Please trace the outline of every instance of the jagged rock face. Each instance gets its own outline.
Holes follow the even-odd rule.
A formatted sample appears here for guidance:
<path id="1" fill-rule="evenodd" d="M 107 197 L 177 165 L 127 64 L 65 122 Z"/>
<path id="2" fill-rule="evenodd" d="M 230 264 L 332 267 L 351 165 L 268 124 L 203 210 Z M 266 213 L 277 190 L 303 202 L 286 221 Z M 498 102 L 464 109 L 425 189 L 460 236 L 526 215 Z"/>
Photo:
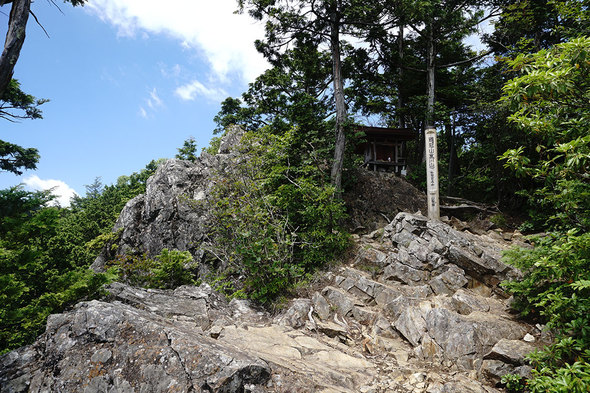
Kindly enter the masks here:
<path id="1" fill-rule="evenodd" d="M 166 392 L 236 392 L 248 385 L 265 383 L 270 377 L 270 368 L 265 362 L 229 347 L 224 347 L 202 333 L 202 319 L 207 316 L 207 309 L 215 306 L 217 299 L 205 285 L 200 288 L 181 288 L 174 292 L 137 290 L 119 285 L 114 289 L 115 299 L 126 300 L 132 298 L 144 300 L 140 308 L 117 301 L 109 302 L 94 301 L 80 303 L 69 313 L 53 315 L 49 318 L 45 335 L 36 345 L 12 352 L 1 359 L 0 380 L 3 392 Z M 179 312 L 183 312 L 182 319 L 174 318 Z M 182 311 L 174 307 L 183 304 Z M 205 310 L 199 305 L 205 302 Z"/>
<path id="2" fill-rule="evenodd" d="M 322 287 L 309 298 L 294 299 L 286 310 L 274 317 L 243 300 L 227 301 L 206 285 L 198 287 L 185 286 L 172 291 L 137 289 L 116 282 L 109 287 L 110 296 L 103 300 L 79 303 L 72 311 L 50 317 L 46 332 L 36 343 L 0 357 L 0 392 L 282 392 L 311 392 L 498 393 L 494 385 L 507 373 L 530 374 L 530 369 L 524 358 L 526 353 L 543 344 L 543 336 L 539 329 L 516 320 L 508 311 L 505 295 L 497 286 L 498 280 L 520 274 L 496 259 L 505 244 L 488 237 L 455 231 L 446 224 L 429 222 L 423 216 L 400 213 L 387 228 L 369 236 L 357 237 L 358 250 L 352 264 L 326 274 Z"/>
<path id="3" fill-rule="evenodd" d="M 201 204 L 206 198 L 218 174 L 227 168 L 227 164 L 233 154 L 233 149 L 239 141 L 243 132 L 238 128 L 232 128 L 223 139 L 218 154 L 213 156 L 205 152 L 194 162 L 175 159 L 169 160 L 160 165 L 153 176 L 148 179 L 145 193 L 134 198 L 126 204 L 114 226 L 113 232 L 119 234 L 117 241 L 106 246 L 91 267 L 97 271 L 102 271 L 106 262 L 121 254 L 146 254 L 150 257 L 157 255 L 165 248 L 191 252 L 197 260 L 203 255 L 200 246 L 204 239 L 207 229 L 208 216 Z"/>
<path id="4" fill-rule="evenodd" d="M 484 283 L 488 289 L 501 293 L 497 286 L 500 281 L 517 278 L 521 275 L 518 270 L 501 262 L 501 252 L 506 247 L 486 235 L 482 236 L 456 230 L 443 222 L 429 221 L 423 216 L 406 213 L 401 213 L 384 229 L 384 237 L 396 247 L 397 254 L 392 256 L 391 262 L 386 269 L 387 279 L 401 281 L 411 285 L 420 285 L 428 283 L 433 292 L 437 294 L 445 293 L 450 294 L 469 283 L 474 287 Z"/>
<path id="5" fill-rule="evenodd" d="M 163 248 L 185 250 L 195 253 L 204 235 L 206 220 L 206 215 L 199 211 L 192 200 L 202 199 L 207 191 L 210 170 L 200 159 L 194 163 L 187 161 L 173 159 L 167 161 L 160 165 L 154 175 L 147 180 L 146 193 L 133 198 L 125 205 L 114 227 L 113 231 L 120 234 L 115 246 L 108 244 L 91 267 L 96 270 L 101 270 L 105 262 L 113 258 L 118 254 L 145 254 L 152 256 L 159 254 Z"/>

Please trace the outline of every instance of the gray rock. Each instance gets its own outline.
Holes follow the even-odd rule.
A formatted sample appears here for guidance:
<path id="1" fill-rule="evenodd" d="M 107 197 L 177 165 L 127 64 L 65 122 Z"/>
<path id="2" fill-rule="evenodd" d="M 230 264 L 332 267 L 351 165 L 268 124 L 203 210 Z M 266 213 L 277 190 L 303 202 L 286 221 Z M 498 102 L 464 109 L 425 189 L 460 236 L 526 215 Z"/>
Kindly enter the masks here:
<path id="1" fill-rule="evenodd" d="M 332 338 L 340 336 L 346 337 L 348 334 L 347 330 L 342 326 L 335 323 L 328 321 L 323 322 L 317 322 L 317 330 L 327 336 Z"/>
<path id="2" fill-rule="evenodd" d="M 112 299 L 120 301 L 138 308 L 147 310 L 163 317 L 168 317 L 183 316 L 185 320 L 189 320 L 194 322 L 198 326 L 205 330 L 209 328 L 211 319 L 215 319 L 209 313 L 210 306 L 217 308 L 227 305 L 227 303 L 223 297 L 216 293 L 212 292 L 211 288 L 205 283 L 199 287 L 187 286 L 180 287 L 173 291 L 149 289 L 137 288 L 115 282 L 106 288 Z"/>
<path id="3" fill-rule="evenodd" d="M 217 392 L 239 392 L 247 384 L 265 384 L 271 373 L 269 366 L 263 361 L 230 348 L 219 345 L 209 338 L 200 334 L 200 329 L 185 326 L 175 327 L 168 318 L 118 302 L 110 303 L 92 301 L 78 304 L 73 310 L 65 314 L 53 315 L 48 320 L 44 346 L 39 344 L 19 352 L 9 354 L 1 358 L 0 381 L 2 392 L 22 391 L 22 386 L 27 386 L 29 392 L 75 392 L 138 391 L 147 392 L 178 391 L 199 391 L 206 389 Z M 13 367 L 7 371 L 6 365 Z"/>
<path id="4" fill-rule="evenodd" d="M 408 307 L 402 312 L 393 325 L 413 346 L 418 346 L 423 335 L 427 330 L 427 326 L 425 318 L 426 311 L 416 306 L 414 307 Z"/>
<path id="5" fill-rule="evenodd" d="M 526 363 L 525 356 L 534 351 L 535 347 L 529 343 L 519 340 L 511 340 L 502 338 L 493 347 L 489 353 L 485 355 L 484 359 L 489 359 L 498 360 L 515 365 L 523 365 Z"/>
<path id="6" fill-rule="evenodd" d="M 204 153 L 194 162 L 175 159 L 164 161 L 147 181 L 145 194 L 137 196 L 128 202 L 121 212 L 113 228 L 113 233 L 117 234 L 117 239 L 104 247 L 92 266 L 95 271 L 103 271 L 107 262 L 114 259 L 117 255 L 130 254 L 140 255 L 145 254 L 150 257 L 157 255 L 165 248 L 191 252 L 198 266 L 204 254 L 202 247 L 210 220 L 204 208 L 204 203 L 217 177 L 233 167 L 229 163 L 239 155 L 235 148 L 244 133 L 237 127 L 232 127 L 222 139 L 218 154 L 214 156 Z"/>
<path id="7" fill-rule="evenodd" d="M 192 162 L 173 159 L 160 164 L 154 175 L 148 179 L 145 194 L 136 197 L 126 204 L 113 228 L 113 232 L 118 234 L 118 240 L 113 244 L 107 244 L 91 267 L 98 271 L 104 270 L 105 263 L 117 255 L 129 253 L 138 255 L 146 253 L 150 258 L 159 254 L 163 248 L 190 251 L 196 258 L 200 258 L 199 247 L 203 240 L 206 229 L 207 216 L 200 211 L 197 204 L 191 202 L 194 196 L 207 191 L 211 170 L 200 161 Z"/>
<path id="8" fill-rule="evenodd" d="M 231 153 L 233 147 L 237 145 L 241 139 L 244 132 L 240 127 L 234 126 L 230 126 L 227 130 L 225 135 L 222 139 L 218 150 L 218 154 L 227 154 Z"/>
<path id="9" fill-rule="evenodd" d="M 387 266 L 384 270 L 382 278 L 385 281 L 395 281 L 403 283 L 409 285 L 419 285 L 424 283 L 429 277 L 429 273 L 423 270 L 415 269 L 402 263 L 403 262 L 394 261 Z"/>
<path id="10" fill-rule="evenodd" d="M 402 293 L 401 291 L 393 289 L 394 288 L 384 288 L 375 299 L 375 301 L 378 306 L 383 307 L 401 295 Z"/>
<path id="11" fill-rule="evenodd" d="M 393 320 L 397 320 L 403 311 L 410 306 L 416 306 L 421 300 L 409 298 L 403 295 L 398 295 L 397 297 L 391 300 L 385 304 L 384 308 L 385 315 L 389 317 Z"/>
<path id="12" fill-rule="evenodd" d="M 445 383 L 440 389 L 432 390 L 428 389 L 428 393 L 500 393 L 499 391 L 493 388 L 488 387 L 476 381 L 463 379 L 463 380 L 455 382 L 456 381 Z"/>
<path id="13" fill-rule="evenodd" d="M 392 222 L 385 229 L 385 237 L 390 239 L 398 248 L 398 260 L 408 265 L 417 271 L 412 271 L 405 267 L 393 265 L 387 273 L 388 277 L 407 283 L 425 280 L 419 271 L 426 271 L 440 268 L 442 264 L 452 264 L 462 269 L 466 274 L 499 292 L 498 284 L 503 280 L 520 277 L 521 273 L 517 269 L 500 262 L 501 251 L 506 248 L 506 243 L 501 244 L 485 236 L 480 236 L 465 232 L 461 232 L 442 222 L 428 221 L 423 217 L 405 213 L 399 213 Z M 453 290 L 444 285 L 444 277 L 437 278 L 434 284 L 439 293 L 446 293 Z M 419 261 L 426 264 L 421 267 L 407 255 L 412 255 Z M 407 230 L 409 224 L 415 229 L 411 231 Z"/>
<path id="14" fill-rule="evenodd" d="M 315 313 L 317 314 L 319 318 L 323 320 L 327 320 L 330 316 L 331 312 L 329 303 L 327 301 L 319 292 L 315 292 L 313 295 L 311 300 L 314 308 Z"/>
<path id="15" fill-rule="evenodd" d="M 420 332 L 427 331 L 434 341 L 443 348 L 445 359 L 454 361 L 464 369 L 474 369 L 478 361 L 497 343 L 504 338 L 513 339 L 521 336 L 526 332 L 526 328 L 515 322 L 501 319 L 486 313 L 474 312 L 467 316 L 458 314 L 446 309 L 433 308 L 425 316 L 425 329 L 421 323 L 415 327 L 413 331 Z"/>
<path id="16" fill-rule="evenodd" d="M 514 374 L 519 375 L 525 378 L 531 378 L 532 374 L 531 375 L 532 367 L 525 365 L 521 366 L 517 366 L 498 360 L 492 360 L 488 359 L 483 361 L 481 366 L 480 373 L 486 380 L 490 381 L 494 385 L 499 383 L 504 375 L 510 374 Z"/>
<path id="17" fill-rule="evenodd" d="M 294 299 L 289 307 L 286 312 L 282 314 L 274 320 L 277 324 L 285 326 L 289 326 L 296 329 L 304 326 L 309 319 L 308 315 L 310 311 L 311 303 L 310 299 Z"/>
<path id="18" fill-rule="evenodd" d="M 364 265 L 368 266 L 375 265 L 379 267 L 384 267 L 387 263 L 387 254 L 381 251 L 374 248 L 367 249 L 360 249 L 355 259 L 354 265 L 358 265 L 362 266 Z"/>
<path id="19" fill-rule="evenodd" d="M 460 268 L 454 265 L 450 265 L 446 271 L 435 277 L 430 281 L 430 285 L 434 293 L 438 295 L 443 294 L 453 295 L 458 289 L 465 286 L 468 282 L 468 280 L 465 276 L 465 272 Z"/>
<path id="20" fill-rule="evenodd" d="M 330 304 L 339 312 L 341 316 L 346 316 L 351 313 L 355 303 L 350 296 L 338 289 L 333 287 L 327 286 L 322 292 L 323 295 Z"/>
<path id="21" fill-rule="evenodd" d="M 486 298 L 479 296 L 469 294 L 463 290 L 459 290 L 454 293 L 451 299 L 453 306 L 454 310 L 463 315 L 468 315 L 474 311 L 478 311 L 485 312 L 490 311 L 490 305 Z"/>
<path id="22" fill-rule="evenodd" d="M 398 261 L 414 269 L 418 269 L 420 270 L 425 268 L 424 261 L 419 259 L 414 252 L 410 252 L 410 249 L 402 248 L 397 249 L 397 254 L 393 254 L 389 257 L 394 261 Z M 425 253 L 422 253 L 424 258 L 428 258 Z"/>
<path id="23" fill-rule="evenodd" d="M 417 299 L 424 299 L 433 294 L 432 290 L 429 285 L 423 284 L 425 285 L 409 286 L 403 286 L 399 288 L 404 295 L 410 298 Z"/>

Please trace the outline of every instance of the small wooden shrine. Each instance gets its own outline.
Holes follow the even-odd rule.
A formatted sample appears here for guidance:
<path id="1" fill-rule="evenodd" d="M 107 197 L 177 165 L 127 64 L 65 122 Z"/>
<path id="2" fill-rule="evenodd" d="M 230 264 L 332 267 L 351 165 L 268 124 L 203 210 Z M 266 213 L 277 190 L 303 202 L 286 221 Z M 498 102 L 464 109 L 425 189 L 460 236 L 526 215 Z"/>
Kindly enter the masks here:
<path id="1" fill-rule="evenodd" d="M 358 154 L 364 154 L 364 163 L 367 168 L 374 170 L 393 171 L 398 174 L 405 175 L 407 167 L 406 158 L 406 142 L 416 138 L 417 134 L 409 129 L 397 128 L 362 127 L 358 130 L 365 133 L 365 142 L 358 145 L 356 151 Z"/>

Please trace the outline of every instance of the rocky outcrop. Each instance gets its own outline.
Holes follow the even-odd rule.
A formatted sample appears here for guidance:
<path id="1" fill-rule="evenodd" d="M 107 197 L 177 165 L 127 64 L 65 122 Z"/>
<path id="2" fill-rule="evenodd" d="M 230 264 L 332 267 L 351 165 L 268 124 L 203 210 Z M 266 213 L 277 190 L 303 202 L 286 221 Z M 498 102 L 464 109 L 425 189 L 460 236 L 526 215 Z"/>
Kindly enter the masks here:
<path id="1" fill-rule="evenodd" d="M 175 159 L 168 160 L 160 165 L 153 176 L 148 179 L 145 193 L 134 198 L 125 205 L 116 222 L 113 231 L 117 236 L 116 240 L 105 247 L 91 267 L 97 271 L 102 271 L 106 262 L 122 254 L 148 255 L 152 257 L 160 253 L 164 248 L 188 251 L 198 260 L 202 257 L 203 252 L 200 247 L 207 231 L 208 215 L 202 205 L 219 174 L 226 170 L 228 162 L 235 156 L 233 150 L 239 141 L 243 131 L 236 127 L 230 129 L 222 141 L 218 154 L 213 156 L 205 152 L 194 162 Z"/>
<path id="2" fill-rule="evenodd" d="M 407 280 L 406 284 L 419 285 L 428 283 L 435 294 L 451 294 L 468 283 L 473 287 L 480 287 L 484 290 L 489 289 L 497 293 L 502 293 L 497 286 L 502 280 L 519 278 L 520 274 L 518 270 L 501 262 L 501 253 L 506 247 L 506 243 L 500 243 L 487 235 L 479 236 L 466 231 L 461 232 L 442 222 L 428 221 L 424 216 L 401 213 L 385 228 L 384 239 L 390 242 L 396 249 L 391 256 L 390 269 L 393 273 L 387 278 L 393 280 Z M 402 272 L 396 276 L 397 271 Z"/>
<path id="3" fill-rule="evenodd" d="M 262 384 L 269 380 L 271 370 L 264 361 L 232 349 L 224 347 L 202 334 L 200 327 L 186 320 L 176 321 L 118 302 L 109 303 L 93 301 L 78 304 L 70 313 L 50 316 L 44 338 L 34 346 L 13 352 L 2 359 L 2 392 L 135 392 L 196 391 L 235 392 L 249 384 Z M 6 374 L 7 367 L 15 370 Z"/>
<path id="4" fill-rule="evenodd" d="M 356 238 L 357 250 L 350 264 L 325 274 L 322 283 L 309 297 L 292 300 L 284 311 L 275 316 L 254 307 L 245 299 L 228 301 L 204 284 L 199 287 L 185 286 L 173 290 L 147 290 L 116 283 L 107 288 L 110 295 L 101 300 L 80 303 L 71 311 L 50 317 L 45 334 L 33 345 L 0 357 L 0 392 L 339 392 L 488 393 L 499 392 L 497 385 L 506 373 L 528 374 L 531 370 L 524 356 L 544 341 L 539 329 L 517 320 L 508 311 L 506 296 L 497 285 L 501 279 L 519 276 L 518 271 L 500 262 L 497 258 L 508 242 L 455 230 L 446 224 L 430 222 L 420 215 L 400 213 L 387 227 L 370 235 Z"/>

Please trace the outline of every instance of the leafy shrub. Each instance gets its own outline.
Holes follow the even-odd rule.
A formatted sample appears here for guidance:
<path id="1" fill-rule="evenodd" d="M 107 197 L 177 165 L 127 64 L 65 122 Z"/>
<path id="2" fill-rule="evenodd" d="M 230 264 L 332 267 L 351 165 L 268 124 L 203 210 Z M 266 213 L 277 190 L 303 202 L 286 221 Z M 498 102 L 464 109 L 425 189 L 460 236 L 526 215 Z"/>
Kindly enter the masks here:
<path id="1" fill-rule="evenodd" d="M 527 195 L 534 212 L 532 223 L 541 223 L 543 227 L 556 232 L 537 240 L 534 250 L 512 250 L 506 255 L 507 261 L 526 272 L 523 281 L 503 284 L 514 295 L 517 308 L 525 315 L 533 316 L 547 322 L 547 326 L 555 331 L 556 339 L 551 345 L 529 356 L 534 376 L 526 383 L 530 392 L 589 392 L 590 388 L 590 235 L 590 183 L 588 179 L 590 160 L 590 99 L 590 37 L 580 37 L 530 55 L 520 55 L 509 63 L 517 71 L 522 71 L 522 75 L 508 82 L 504 88 L 504 100 L 515 110 L 509 119 L 529 133 L 537 135 L 541 141 L 534 152 L 526 152 L 523 146 L 507 151 L 501 158 L 505 165 L 524 177 L 531 177 L 538 186 Z"/>
<path id="2" fill-rule="evenodd" d="M 99 296 L 101 287 L 116 277 L 109 274 L 97 274 L 87 269 L 98 253 L 99 246 L 119 235 L 111 233 L 112 227 L 124 204 L 130 199 L 145 190 L 146 179 L 157 169 L 157 162 L 153 161 L 138 173 L 119 178 L 116 185 L 103 187 L 98 179 L 88 187 L 86 197 L 75 197 L 70 208 L 50 206 L 53 198 L 48 191 L 38 192 L 24 191 L 21 186 L 0 190 L 0 353 L 31 343 L 43 330 L 48 315 L 60 312 L 79 301 Z"/>
<path id="3" fill-rule="evenodd" d="M 490 221 L 498 227 L 503 228 L 504 228 L 507 226 L 507 222 L 506 217 L 501 213 L 497 213 L 499 214 L 495 214 L 490 217 Z"/>
<path id="4" fill-rule="evenodd" d="M 195 162 L 197 159 L 197 145 L 196 141 L 194 137 L 190 137 L 183 142 L 183 147 L 177 149 L 178 153 L 175 156 L 175 158 L 188 161 Z"/>
<path id="5" fill-rule="evenodd" d="M 526 272 L 523 281 L 503 283 L 504 287 L 515 296 L 515 306 L 524 315 L 537 318 L 547 322 L 547 327 L 556 331 L 557 335 L 555 342 L 541 351 L 528 356 L 534 368 L 533 378 L 528 385 L 532 392 L 561 391 L 566 392 L 585 392 L 590 390 L 589 366 L 590 356 L 590 233 L 578 235 L 575 229 L 565 234 L 553 234 L 536 240 L 537 244 L 534 249 L 515 249 L 506 253 L 506 261 Z"/>
<path id="6" fill-rule="evenodd" d="M 526 379 L 519 375 L 511 374 L 507 374 L 502 377 L 501 382 L 506 388 L 508 392 L 513 393 L 521 393 L 526 391 Z"/>
<path id="7" fill-rule="evenodd" d="M 210 251 L 220 263 L 220 274 L 230 280 L 234 277 L 242 278 L 227 286 L 263 303 L 271 301 L 286 291 L 307 272 L 324 265 L 348 246 L 348 236 L 339 228 L 339 222 L 344 216 L 344 204 L 336 197 L 334 188 L 326 183 L 326 174 L 319 169 L 317 152 L 311 145 L 303 148 L 299 140 L 302 136 L 294 129 L 280 136 L 274 135 L 267 128 L 254 132 L 247 132 L 238 147 L 239 153 L 228 166 L 229 170 L 219 173 L 217 182 L 207 202 L 207 209 L 212 215 Z"/>
<path id="8" fill-rule="evenodd" d="M 544 226 L 564 230 L 574 227 L 590 230 L 590 183 L 586 177 L 590 166 L 590 102 L 589 98 L 590 78 L 590 37 L 581 37 L 531 55 L 520 55 L 509 63 L 516 70 L 524 71 L 522 75 L 508 82 L 504 88 L 504 99 L 516 111 L 508 118 L 522 129 L 538 137 L 539 143 L 535 152 L 526 152 L 523 146 L 506 151 L 500 158 L 519 175 L 533 179 L 538 184 L 534 191 L 526 192 L 534 214 L 533 219 Z"/>
<path id="9" fill-rule="evenodd" d="M 203 150 L 209 154 L 213 155 L 217 154 L 221 145 L 221 143 L 222 137 L 212 137 L 209 143 L 209 147 L 204 147 Z"/>
<path id="10" fill-rule="evenodd" d="M 184 251 L 163 249 L 160 254 L 156 257 L 157 261 L 151 266 L 150 286 L 154 288 L 166 289 L 169 288 L 175 288 L 182 285 L 194 284 L 193 274 L 186 268 L 193 262 L 193 258 L 189 251 Z"/>
<path id="11" fill-rule="evenodd" d="M 182 285 L 194 284 L 193 274 L 187 268 L 193 261 L 192 255 L 188 251 L 184 251 L 163 249 L 160 254 L 153 259 L 148 258 L 146 254 L 140 255 L 119 255 L 115 260 L 111 261 L 107 264 L 108 269 L 117 275 L 119 280 L 130 284 L 130 285 L 150 288 L 167 289 L 175 288 Z"/>

